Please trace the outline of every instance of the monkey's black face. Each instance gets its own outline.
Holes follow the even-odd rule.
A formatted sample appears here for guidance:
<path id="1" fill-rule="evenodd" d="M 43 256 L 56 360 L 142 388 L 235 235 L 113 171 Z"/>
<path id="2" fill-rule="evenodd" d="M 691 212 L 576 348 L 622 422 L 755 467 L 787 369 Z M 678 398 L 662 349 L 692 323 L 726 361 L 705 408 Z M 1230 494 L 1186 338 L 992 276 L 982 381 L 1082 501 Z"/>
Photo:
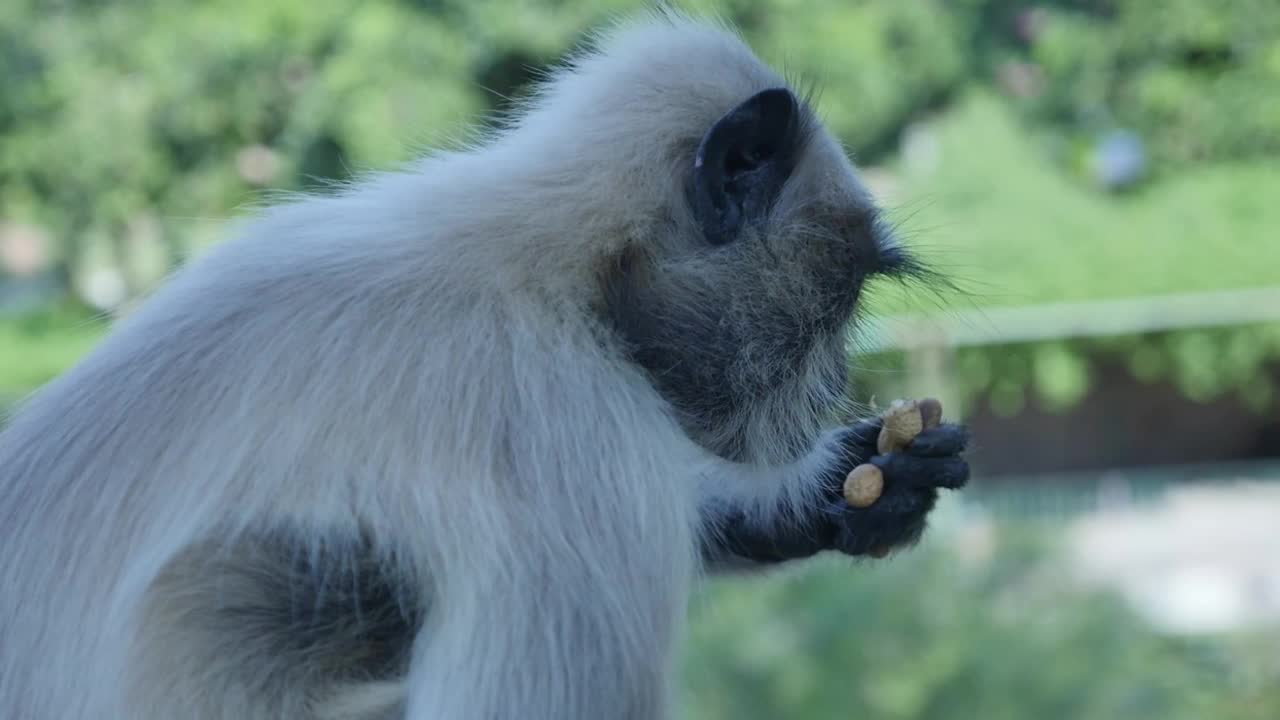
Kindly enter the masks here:
<path id="1" fill-rule="evenodd" d="M 627 250 L 606 284 L 607 311 L 633 356 L 681 415 L 689 435 L 709 449 L 732 460 L 778 462 L 808 451 L 828 414 L 840 405 L 847 375 L 846 334 L 865 280 L 873 274 L 894 272 L 910 263 L 903 253 L 888 246 L 878 214 L 852 176 L 834 144 L 825 141 L 811 112 L 787 89 L 767 89 L 745 100 L 708 128 L 682 175 L 684 206 L 677 209 L 670 236 Z"/>

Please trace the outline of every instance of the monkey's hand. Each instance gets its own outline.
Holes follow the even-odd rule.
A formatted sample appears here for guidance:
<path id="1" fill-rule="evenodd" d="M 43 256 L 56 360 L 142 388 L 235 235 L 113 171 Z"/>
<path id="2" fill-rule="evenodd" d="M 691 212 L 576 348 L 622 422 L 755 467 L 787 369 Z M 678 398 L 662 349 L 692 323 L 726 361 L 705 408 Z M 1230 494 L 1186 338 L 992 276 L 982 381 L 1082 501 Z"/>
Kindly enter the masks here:
<path id="1" fill-rule="evenodd" d="M 848 555 L 882 557 L 892 550 L 914 545 L 923 534 L 929 512 L 933 509 L 940 489 L 960 489 L 968 483 L 970 466 L 962 456 L 968 445 L 968 432 L 963 425 L 945 423 L 922 431 L 902 450 L 877 455 L 877 440 L 883 420 L 876 418 L 858 422 L 839 436 L 841 459 L 824 478 L 829 548 Z M 884 485 L 880 497 L 868 507 L 860 508 L 851 505 L 843 498 L 843 484 L 849 471 L 864 462 L 876 466 L 883 474 Z"/>
<path id="2" fill-rule="evenodd" d="M 958 489 L 967 483 L 970 468 L 962 456 L 969 437 L 964 427 L 945 423 L 921 432 L 904 449 L 878 455 L 877 440 L 884 420 L 874 417 L 833 433 L 835 458 L 825 469 L 801 481 L 817 483 L 816 502 L 802 506 L 776 505 L 750 512 L 740 503 L 728 498 L 708 499 L 701 509 L 706 527 L 701 548 L 705 562 L 715 570 L 733 570 L 776 565 L 833 550 L 849 555 L 880 557 L 893 549 L 909 546 L 920 538 L 941 488 Z M 842 487 L 850 470 L 867 462 L 881 469 L 884 484 L 879 498 L 867 508 L 854 507 L 845 500 Z"/>

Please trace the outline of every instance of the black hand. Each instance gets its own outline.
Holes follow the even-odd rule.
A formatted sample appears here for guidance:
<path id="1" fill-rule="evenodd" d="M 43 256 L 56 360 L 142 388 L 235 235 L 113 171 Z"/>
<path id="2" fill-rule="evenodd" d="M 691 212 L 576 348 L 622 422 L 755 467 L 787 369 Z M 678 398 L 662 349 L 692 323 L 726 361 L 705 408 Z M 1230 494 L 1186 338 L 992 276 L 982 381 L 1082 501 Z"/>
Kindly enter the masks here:
<path id="1" fill-rule="evenodd" d="M 922 432 L 904 450 L 877 456 L 876 443 L 881 421 L 874 419 L 855 424 L 844 438 L 844 459 L 827 478 L 828 521 L 833 527 L 831 549 L 850 555 L 882 555 L 892 548 L 908 546 L 919 540 L 925 528 L 928 513 L 934 508 L 940 488 L 957 489 L 966 486 L 969 476 L 969 465 L 961 456 L 967 447 L 968 433 L 964 427 L 956 424 L 943 424 Z M 845 476 L 853 467 L 864 462 L 877 466 L 883 472 L 884 488 L 879 499 L 868 508 L 854 508 L 843 499 L 842 489 Z"/>
<path id="2" fill-rule="evenodd" d="M 780 510 L 766 527 L 749 521 L 740 509 L 727 506 L 703 508 L 703 516 L 708 522 L 709 526 L 705 534 L 702 548 L 704 559 L 713 564 L 721 558 L 731 556 L 763 564 L 774 564 L 808 557 L 832 547 L 836 526 L 822 517 L 798 518 Z"/>
<path id="3" fill-rule="evenodd" d="M 968 482 L 969 466 L 960 456 L 969 440 L 964 427 L 947 423 L 919 434 L 905 450 L 876 456 L 881 419 L 875 418 L 858 422 L 841 433 L 839 456 L 831 471 L 819 478 L 823 492 L 818 506 L 801 518 L 780 508 L 766 527 L 748 521 L 741 510 L 727 504 L 702 508 L 708 527 L 702 548 L 705 559 L 711 562 L 727 555 L 769 565 L 808 557 L 824 550 L 835 550 L 852 555 L 879 555 L 886 550 L 914 543 L 924 530 L 926 517 L 936 501 L 938 488 L 961 488 Z M 861 509 L 850 506 L 843 497 L 843 483 L 850 469 L 867 461 L 878 466 L 884 475 L 886 485 L 880 498 L 870 507 Z"/>

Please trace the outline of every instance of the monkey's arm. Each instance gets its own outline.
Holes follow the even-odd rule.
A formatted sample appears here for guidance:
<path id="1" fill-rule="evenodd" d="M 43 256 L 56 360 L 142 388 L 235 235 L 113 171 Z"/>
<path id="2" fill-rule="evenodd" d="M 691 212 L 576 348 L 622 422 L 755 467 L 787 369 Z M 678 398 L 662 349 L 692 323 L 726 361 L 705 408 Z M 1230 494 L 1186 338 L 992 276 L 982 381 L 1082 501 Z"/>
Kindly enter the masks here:
<path id="1" fill-rule="evenodd" d="M 733 493 L 734 473 L 726 469 L 725 476 L 715 478 L 715 487 L 725 489 L 706 493 L 701 510 L 705 528 L 701 550 L 706 567 L 714 572 L 763 567 L 810 556 L 831 549 L 847 555 L 880 555 L 892 549 L 911 545 L 919 539 L 941 488 L 958 489 L 967 483 L 970 468 L 962 456 L 969 438 L 964 426 L 947 423 L 921 433 L 902 451 L 879 455 L 875 446 L 881 422 L 877 417 L 828 434 L 807 459 L 782 470 L 774 482 L 790 488 L 785 494 L 756 498 Z M 882 469 L 885 486 L 879 499 L 867 508 L 855 508 L 843 500 L 842 488 L 846 475 L 853 467 L 868 462 Z"/>

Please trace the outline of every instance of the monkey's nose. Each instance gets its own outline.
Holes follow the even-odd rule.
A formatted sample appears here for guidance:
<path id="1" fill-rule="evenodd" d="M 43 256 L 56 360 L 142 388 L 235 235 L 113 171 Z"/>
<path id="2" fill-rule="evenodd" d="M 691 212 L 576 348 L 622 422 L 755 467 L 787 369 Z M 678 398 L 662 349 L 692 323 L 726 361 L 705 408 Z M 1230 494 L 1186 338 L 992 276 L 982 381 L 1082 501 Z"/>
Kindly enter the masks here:
<path id="1" fill-rule="evenodd" d="M 860 278 L 900 275 L 910 273 L 915 263 L 910 253 L 899 241 L 891 225 L 884 221 L 878 208 L 862 207 L 850 215 L 851 225 L 847 239 L 855 274 Z"/>
<path id="2" fill-rule="evenodd" d="M 906 272 L 913 263 L 910 254 L 901 246 L 892 241 L 888 243 L 877 243 L 875 261 L 871 269 L 871 274 L 890 275 L 897 275 Z"/>

